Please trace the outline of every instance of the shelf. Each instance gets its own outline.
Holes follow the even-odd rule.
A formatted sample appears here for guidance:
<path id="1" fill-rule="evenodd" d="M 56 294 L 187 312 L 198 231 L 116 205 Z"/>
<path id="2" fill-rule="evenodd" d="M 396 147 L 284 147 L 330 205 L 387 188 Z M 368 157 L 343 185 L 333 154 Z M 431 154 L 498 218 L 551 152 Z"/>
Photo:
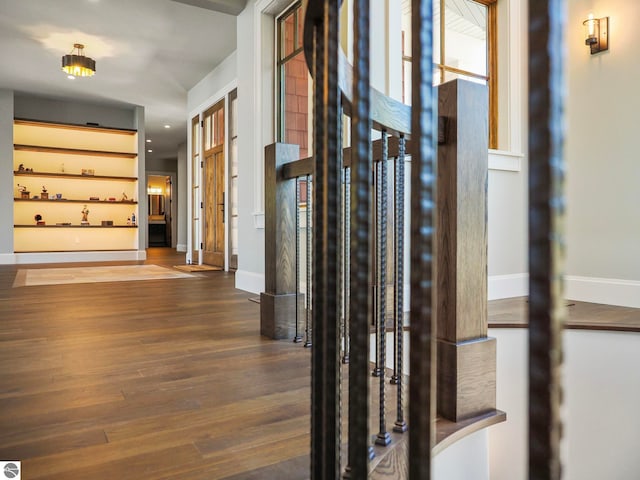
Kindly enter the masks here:
<path id="1" fill-rule="evenodd" d="M 138 134 L 136 130 L 102 127 L 96 124 L 76 125 L 14 118 L 13 141 L 14 181 L 30 191 L 28 198 L 22 198 L 20 191 L 14 193 L 14 212 L 14 252 L 36 252 L 40 253 L 94 251 L 135 251 L 139 246 L 141 230 L 138 225 L 126 224 L 126 218 L 138 215 L 139 201 L 121 200 L 138 198 L 140 167 L 138 152 Z M 82 210 L 82 203 L 93 211 L 91 224 L 81 224 L 79 214 L 73 215 L 73 210 Z M 37 225 L 33 218 L 42 215 L 45 225 Z M 40 199 L 41 190 L 48 190 L 48 198 Z M 117 221 L 115 225 L 102 225 L 108 219 Z M 55 198 L 57 193 L 68 198 Z M 97 171 L 100 175 L 85 175 Z M 19 166 L 30 167 L 29 172 Z M 94 182 L 81 182 L 75 180 L 90 180 Z"/>
<path id="2" fill-rule="evenodd" d="M 83 228 L 81 229 L 98 228 L 108 229 L 117 228 L 138 228 L 138 225 L 115 225 L 111 226 L 93 225 L 77 225 L 79 224 L 71 225 L 57 225 L 14 225 L 14 228 L 39 228 L 37 229 L 46 228 Z"/>
<path id="3" fill-rule="evenodd" d="M 131 201 L 118 201 L 90 200 L 68 199 L 32 199 L 14 198 L 14 201 L 23 202 L 42 202 L 65 203 L 95 204 L 105 204 L 128 205 L 137 205 L 139 202 Z"/>
<path id="4" fill-rule="evenodd" d="M 137 154 L 132 152 L 119 152 L 99 150 L 71 149 L 72 148 L 51 147 L 30 145 L 14 144 L 14 151 L 26 151 L 46 153 L 73 154 L 71 155 L 100 156 L 111 157 L 130 158 L 132 159 L 137 157 Z"/>
<path id="5" fill-rule="evenodd" d="M 14 176 L 23 176 L 27 177 L 29 176 L 36 177 L 59 178 L 81 179 L 86 180 L 114 180 L 127 181 L 134 182 L 138 180 L 136 177 L 112 176 L 89 175 L 58 173 L 36 172 L 30 172 L 14 171 Z"/>
<path id="6" fill-rule="evenodd" d="M 134 129 L 127 129 L 101 126 L 97 125 L 89 125 L 53 122 L 46 121 L 15 118 L 13 123 L 16 125 L 20 125 L 42 127 L 47 127 L 51 128 L 89 131 L 103 133 L 109 133 L 127 135 L 135 135 L 138 131 Z"/>

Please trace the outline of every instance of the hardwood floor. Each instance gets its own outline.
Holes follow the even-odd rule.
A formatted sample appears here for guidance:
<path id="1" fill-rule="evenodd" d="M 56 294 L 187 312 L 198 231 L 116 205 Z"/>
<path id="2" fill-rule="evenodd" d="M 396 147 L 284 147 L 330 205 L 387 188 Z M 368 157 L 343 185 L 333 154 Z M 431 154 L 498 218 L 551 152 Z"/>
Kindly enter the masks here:
<path id="1" fill-rule="evenodd" d="M 249 301 L 250 294 L 233 289 L 233 275 L 222 272 L 197 273 L 196 278 L 11 288 L 17 268 L 39 268 L 35 266 L 0 266 L 0 460 L 22 460 L 23 479 L 146 479 L 305 478 L 309 440 L 309 352 L 292 343 L 269 341 L 259 336 L 259 305 Z M 175 265 L 183 263 L 183 256 L 172 256 L 159 249 L 150 251 L 148 263 Z M 289 472 L 278 476 L 255 476 L 267 466 L 282 462 L 277 468 Z"/>
<path id="2" fill-rule="evenodd" d="M 24 287 L 12 288 L 17 270 L 69 265 L 0 265 L 0 460 L 22 460 L 23 479 L 54 479 L 211 480 L 294 480 L 308 478 L 309 455 L 310 365 L 309 350 L 289 341 L 270 341 L 260 336 L 259 305 L 251 301 L 256 295 L 234 289 L 233 275 L 217 271 L 196 273 L 192 278 Z M 582 304 L 570 307 L 581 319 L 613 318 L 639 325 L 638 310 Z M 490 322 L 523 326 L 525 299 L 490 302 Z M 149 249 L 147 263 L 171 267 L 184 263 L 184 255 L 165 248 Z M 460 437 L 465 426 L 438 421 L 439 449 Z M 403 452 L 402 447 L 386 459 L 380 451 L 371 467 L 379 462 L 376 478 L 397 478 L 396 473 L 384 474 Z M 372 381 L 372 398 L 377 398 L 377 381 Z M 377 432 L 375 416 L 371 415 L 371 433 Z M 395 417 L 392 409 L 386 412 L 391 423 Z M 485 422 L 501 421 L 496 417 Z"/>

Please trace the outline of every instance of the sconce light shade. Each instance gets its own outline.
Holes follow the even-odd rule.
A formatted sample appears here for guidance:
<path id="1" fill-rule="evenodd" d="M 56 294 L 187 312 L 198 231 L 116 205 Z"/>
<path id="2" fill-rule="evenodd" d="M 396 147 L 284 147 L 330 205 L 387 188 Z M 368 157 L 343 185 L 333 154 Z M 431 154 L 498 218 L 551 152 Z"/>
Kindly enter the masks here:
<path id="1" fill-rule="evenodd" d="M 85 77 L 94 75 L 96 70 L 95 62 L 92 58 L 84 56 L 84 45 L 76 43 L 71 53 L 63 56 L 62 59 L 62 70 L 69 75 L 76 77 Z"/>
<path id="2" fill-rule="evenodd" d="M 585 44 L 590 47 L 591 55 L 602 51 L 608 50 L 608 37 L 609 17 L 598 18 L 594 18 L 593 14 L 590 14 L 588 19 L 583 22 L 585 29 Z"/>

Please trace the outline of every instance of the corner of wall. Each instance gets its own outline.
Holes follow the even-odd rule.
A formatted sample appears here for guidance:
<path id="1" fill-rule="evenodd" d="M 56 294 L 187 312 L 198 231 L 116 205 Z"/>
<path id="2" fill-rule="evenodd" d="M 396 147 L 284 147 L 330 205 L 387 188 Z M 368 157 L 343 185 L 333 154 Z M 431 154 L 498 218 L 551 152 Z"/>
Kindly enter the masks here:
<path id="1" fill-rule="evenodd" d="M 6 90 L 0 89 L 0 169 L 1 173 L 0 178 L 0 254 L 10 254 L 13 258 L 13 226 L 14 222 L 13 217 L 13 199 L 14 191 L 12 170 L 13 172 L 13 131 L 14 109 L 14 92 L 10 90 Z M 7 261 L 0 258 L 0 263 Z"/>

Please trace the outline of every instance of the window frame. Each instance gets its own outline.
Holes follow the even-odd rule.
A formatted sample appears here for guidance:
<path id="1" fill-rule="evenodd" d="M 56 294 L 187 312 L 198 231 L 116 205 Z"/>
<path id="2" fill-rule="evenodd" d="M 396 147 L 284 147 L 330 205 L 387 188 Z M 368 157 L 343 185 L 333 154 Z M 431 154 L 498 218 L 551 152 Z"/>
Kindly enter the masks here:
<path id="1" fill-rule="evenodd" d="M 302 0 L 297 0 L 279 15 L 275 18 L 276 26 L 276 64 L 277 104 L 277 126 L 276 137 L 279 142 L 284 142 L 285 134 L 285 78 L 284 71 L 286 63 L 301 53 L 304 49 L 302 31 L 299 29 L 300 23 L 298 16 L 302 14 Z M 294 47 L 292 52 L 283 57 L 283 37 L 282 30 L 286 20 L 290 15 L 294 15 L 294 37 L 293 41 Z"/>
<path id="2" fill-rule="evenodd" d="M 439 0 L 440 8 L 440 23 L 439 27 L 440 37 L 439 63 L 434 63 L 434 71 L 438 69 L 440 76 L 440 83 L 443 83 L 445 73 L 448 72 L 484 80 L 487 82 L 489 97 L 489 136 L 488 141 L 489 149 L 498 149 L 498 56 L 497 33 L 497 8 L 498 0 L 467 0 L 487 7 L 487 75 L 483 75 L 446 65 L 444 61 L 446 57 L 445 52 L 446 45 L 445 34 L 445 12 L 446 0 Z M 404 76 L 405 62 L 412 62 L 412 57 L 406 55 L 403 50 L 402 57 L 403 82 Z M 402 43 L 404 50 L 404 37 Z"/>

